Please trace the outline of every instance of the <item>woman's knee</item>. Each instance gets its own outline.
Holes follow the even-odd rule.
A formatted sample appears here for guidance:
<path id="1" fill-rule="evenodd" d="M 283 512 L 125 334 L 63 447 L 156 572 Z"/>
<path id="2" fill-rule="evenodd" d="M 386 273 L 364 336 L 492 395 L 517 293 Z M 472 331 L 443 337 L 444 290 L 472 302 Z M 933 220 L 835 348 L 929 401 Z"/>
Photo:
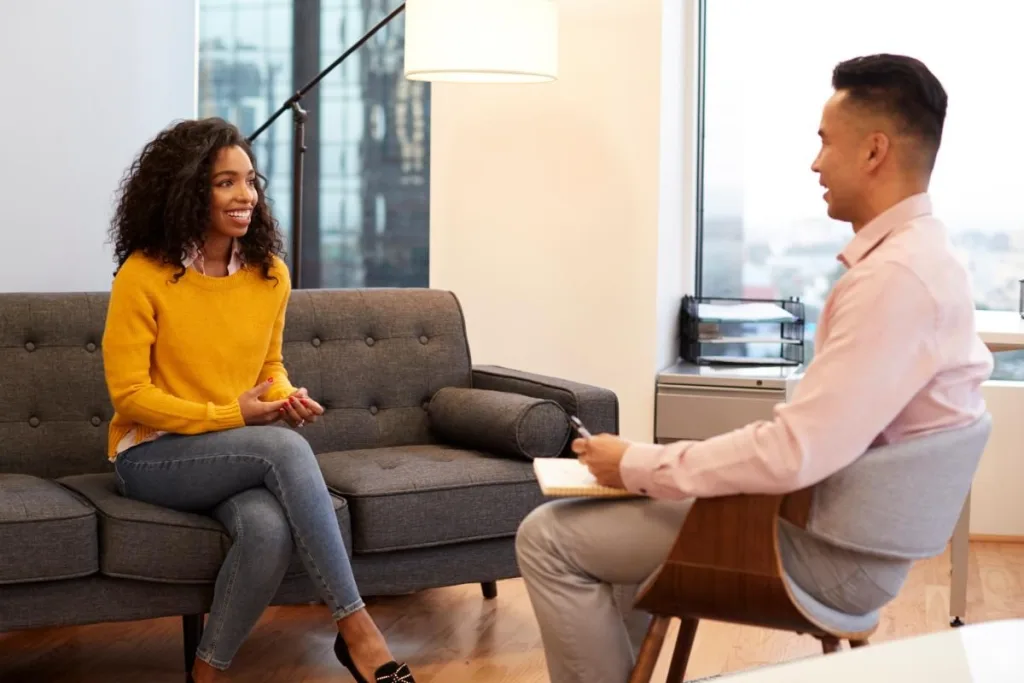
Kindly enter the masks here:
<path id="1" fill-rule="evenodd" d="M 279 426 L 247 427 L 252 440 L 250 446 L 263 455 L 291 458 L 313 457 L 313 451 L 308 441 L 295 430 Z"/>
<path id="2" fill-rule="evenodd" d="M 277 426 L 247 427 L 246 443 L 240 446 L 240 451 L 258 456 L 278 474 L 288 477 L 305 473 L 319 474 L 318 463 L 309 442 L 300 434 L 293 430 Z"/>
<path id="3" fill-rule="evenodd" d="M 244 549 L 253 551 L 266 561 L 271 557 L 290 557 L 294 549 L 292 532 L 284 510 L 274 495 L 267 488 L 258 487 L 243 492 L 234 496 L 223 503 L 215 513 L 215 517 L 227 528 L 235 543 L 239 543 Z"/>

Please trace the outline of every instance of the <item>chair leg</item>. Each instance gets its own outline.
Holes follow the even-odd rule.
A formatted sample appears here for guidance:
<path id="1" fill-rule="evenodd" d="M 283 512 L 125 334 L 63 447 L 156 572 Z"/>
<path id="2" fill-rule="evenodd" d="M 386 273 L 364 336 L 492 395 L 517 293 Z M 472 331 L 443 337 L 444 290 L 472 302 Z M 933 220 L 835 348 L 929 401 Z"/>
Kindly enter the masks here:
<path id="1" fill-rule="evenodd" d="M 852 648 L 857 648 L 864 647 L 869 645 L 869 641 L 865 639 L 866 640 L 860 640 L 854 639 L 849 641 Z"/>
<path id="2" fill-rule="evenodd" d="M 657 661 L 665 640 L 670 621 L 670 617 L 655 616 L 652 620 L 640 649 L 636 663 L 629 679 L 628 683 L 650 683 Z"/>
<path id="3" fill-rule="evenodd" d="M 490 581 L 481 583 L 482 591 L 484 598 L 490 600 L 497 597 L 497 585 L 496 581 Z"/>
<path id="4" fill-rule="evenodd" d="M 191 674 L 196 658 L 196 653 L 204 630 L 204 614 L 194 614 L 182 616 L 185 668 L 187 676 Z"/>
<path id="5" fill-rule="evenodd" d="M 665 683 L 683 683 L 689 658 L 694 642 L 699 622 L 697 619 L 687 618 L 681 618 L 680 625 L 667 678 Z"/>
<path id="6" fill-rule="evenodd" d="M 840 650 L 840 644 L 838 639 L 832 636 L 825 636 L 820 638 L 824 654 L 829 654 L 837 652 Z"/>

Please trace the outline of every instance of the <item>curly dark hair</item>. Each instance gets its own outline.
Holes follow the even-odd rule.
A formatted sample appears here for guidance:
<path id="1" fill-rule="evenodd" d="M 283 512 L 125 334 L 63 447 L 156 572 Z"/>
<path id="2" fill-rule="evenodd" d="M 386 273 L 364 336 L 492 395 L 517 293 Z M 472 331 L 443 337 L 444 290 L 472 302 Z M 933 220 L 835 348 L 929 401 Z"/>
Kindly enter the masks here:
<path id="1" fill-rule="evenodd" d="M 175 281 L 186 272 L 181 260 L 189 249 L 201 246 L 210 221 L 211 171 L 217 153 L 223 148 L 237 146 L 244 150 L 256 169 L 256 160 L 247 140 L 235 126 L 220 118 L 180 121 L 162 131 L 144 147 L 125 173 L 119 187 L 117 207 L 111 222 L 110 235 L 118 271 L 133 252 L 139 251 L 166 264 L 179 266 Z M 260 265 L 264 279 L 275 279 L 270 273 L 274 255 L 282 255 L 282 238 L 265 196 L 265 178 L 257 172 L 257 201 L 248 231 L 239 241 L 245 264 Z"/>

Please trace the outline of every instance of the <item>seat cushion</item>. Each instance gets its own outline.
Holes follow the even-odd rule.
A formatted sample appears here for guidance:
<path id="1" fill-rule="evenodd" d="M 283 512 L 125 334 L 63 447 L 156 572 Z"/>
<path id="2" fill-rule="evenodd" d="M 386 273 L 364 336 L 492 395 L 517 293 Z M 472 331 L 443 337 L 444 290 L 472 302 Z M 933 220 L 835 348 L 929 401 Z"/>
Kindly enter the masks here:
<path id="1" fill-rule="evenodd" d="M 0 474 L 0 584 L 20 583 L 80 577 L 95 573 L 99 570 L 96 514 L 92 508 L 67 490 L 51 481 L 27 475 Z"/>
<path id="2" fill-rule="evenodd" d="M 788 575 L 784 573 L 783 579 L 790 593 L 791 598 L 796 604 L 800 612 L 814 624 L 831 633 L 865 634 L 875 629 L 879 623 L 880 610 L 875 610 L 863 615 L 852 615 L 841 612 L 820 602 L 803 589 Z"/>
<path id="3" fill-rule="evenodd" d="M 522 519 L 543 500 L 530 462 L 486 455 L 480 452 L 436 445 L 416 445 L 326 453 L 317 457 L 330 490 L 348 500 L 352 521 L 354 553 L 367 553 L 426 547 L 514 535 Z"/>
<path id="4" fill-rule="evenodd" d="M 114 474 L 74 475 L 60 480 L 62 484 L 78 492 L 90 501 L 99 511 L 100 571 L 109 576 L 172 583 L 206 583 L 214 581 L 231 545 L 231 538 L 220 523 L 205 515 L 182 512 L 125 498 L 118 493 Z M 351 536 L 347 506 L 344 500 L 332 496 L 338 521 L 347 545 L 351 549 Z M 289 574 L 305 571 L 296 554 L 289 569 Z"/>

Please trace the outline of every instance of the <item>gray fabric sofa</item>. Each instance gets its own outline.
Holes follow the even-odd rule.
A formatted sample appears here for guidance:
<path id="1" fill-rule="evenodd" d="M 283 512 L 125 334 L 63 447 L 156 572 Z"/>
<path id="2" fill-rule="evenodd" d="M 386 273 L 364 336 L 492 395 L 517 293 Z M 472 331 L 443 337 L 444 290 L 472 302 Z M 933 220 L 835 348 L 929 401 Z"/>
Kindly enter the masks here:
<path id="1" fill-rule="evenodd" d="M 518 576 L 513 537 L 522 518 L 542 501 L 526 450 L 549 455 L 571 455 L 566 413 L 577 414 L 593 430 L 618 433 L 618 404 L 611 391 L 565 380 L 472 363 L 461 308 L 453 293 L 428 289 L 296 290 L 288 306 L 284 358 L 295 386 L 304 386 L 327 410 L 322 419 L 302 431 L 318 455 L 363 595 L 399 594 L 448 585 L 480 582 L 487 598 L 496 595 L 495 580 Z M 186 666 L 190 664 L 212 596 L 214 579 L 231 541 L 214 519 L 136 502 L 118 495 L 105 450 L 111 407 L 106 390 L 100 348 L 107 305 L 106 293 L 0 293 L 0 631 L 182 615 Z M 273 604 L 298 604 L 320 599 L 296 557 Z M 478 429 L 466 429 L 476 413 Z"/>

